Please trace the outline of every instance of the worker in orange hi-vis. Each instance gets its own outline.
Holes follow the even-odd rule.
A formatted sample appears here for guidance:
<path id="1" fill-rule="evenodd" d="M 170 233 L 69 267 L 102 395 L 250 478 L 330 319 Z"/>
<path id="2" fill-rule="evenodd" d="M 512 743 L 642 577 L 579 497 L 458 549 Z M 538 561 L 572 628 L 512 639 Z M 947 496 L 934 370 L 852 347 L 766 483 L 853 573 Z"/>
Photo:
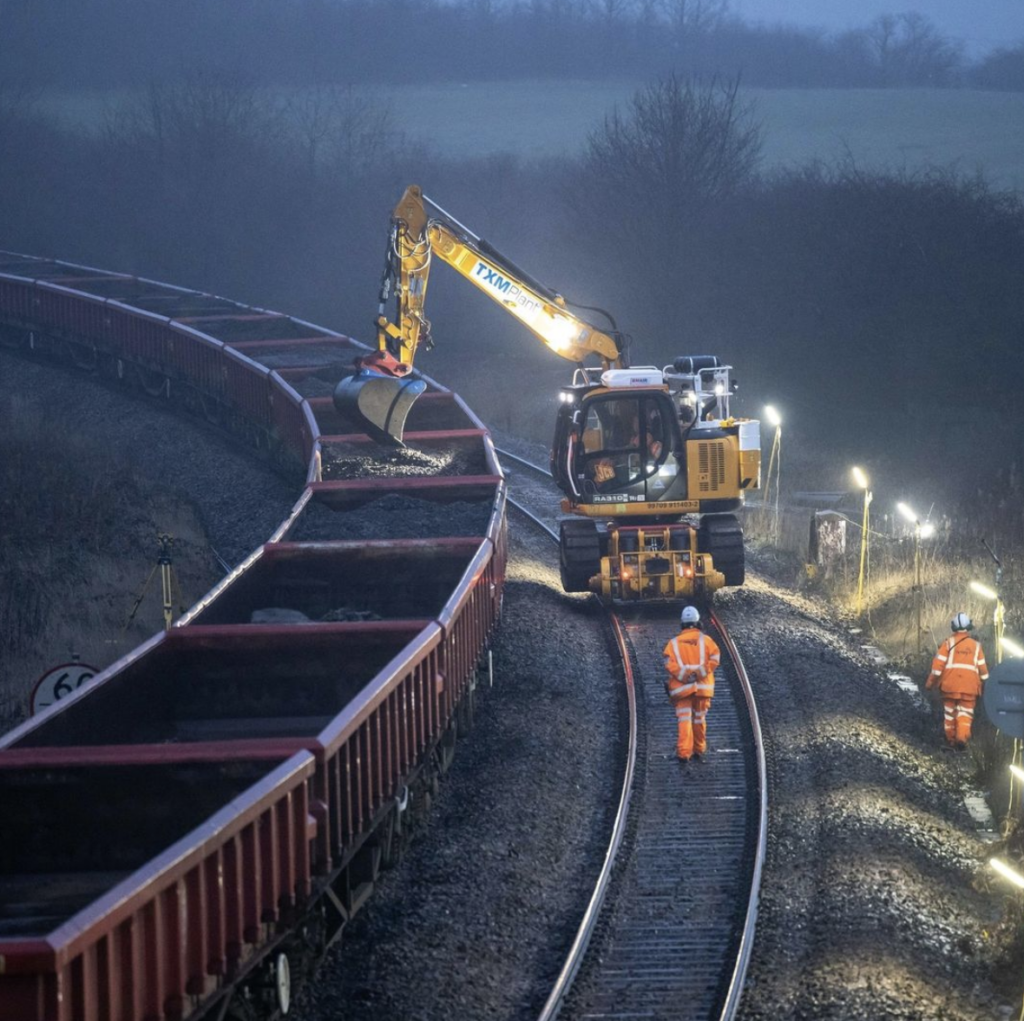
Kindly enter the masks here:
<path id="1" fill-rule="evenodd" d="M 706 718 L 714 692 L 714 670 L 719 666 L 721 655 L 718 644 L 703 632 L 698 611 L 694 606 L 686 606 L 681 613 L 681 632 L 664 647 L 664 659 L 667 672 L 666 690 L 676 712 L 678 728 L 677 753 L 680 762 L 687 762 L 694 756 L 699 759 L 707 751 Z"/>
<path id="2" fill-rule="evenodd" d="M 951 621 L 952 634 L 940 646 L 933 661 L 931 673 L 926 682 L 926 688 L 931 689 L 937 687 L 943 697 L 945 734 L 948 744 L 959 749 L 964 749 L 970 738 L 975 706 L 989 674 L 983 650 L 979 642 L 967 634 L 974 627 L 967 614 L 960 611 Z"/>

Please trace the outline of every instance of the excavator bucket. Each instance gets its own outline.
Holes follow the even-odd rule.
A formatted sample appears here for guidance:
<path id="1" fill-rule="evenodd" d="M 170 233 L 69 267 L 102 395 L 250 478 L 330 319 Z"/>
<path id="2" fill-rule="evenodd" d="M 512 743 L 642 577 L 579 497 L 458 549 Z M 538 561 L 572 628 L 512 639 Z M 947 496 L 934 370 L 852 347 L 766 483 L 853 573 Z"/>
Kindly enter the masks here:
<path id="1" fill-rule="evenodd" d="M 333 396 L 334 406 L 340 415 L 380 444 L 404 446 L 402 440 L 406 418 L 415 400 L 427 387 L 422 379 L 389 376 L 363 368 L 355 375 L 343 378 L 336 387 Z"/>

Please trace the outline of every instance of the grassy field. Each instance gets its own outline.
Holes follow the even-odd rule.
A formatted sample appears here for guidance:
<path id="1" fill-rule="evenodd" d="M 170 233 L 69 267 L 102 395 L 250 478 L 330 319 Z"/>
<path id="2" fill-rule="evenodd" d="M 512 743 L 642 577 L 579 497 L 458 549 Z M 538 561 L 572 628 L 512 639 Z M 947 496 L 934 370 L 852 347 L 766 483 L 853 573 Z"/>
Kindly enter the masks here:
<path id="1" fill-rule="evenodd" d="M 782 90 L 748 89 L 743 92 L 764 127 L 764 159 L 767 168 L 842 157 L 849 151 L 863 168 L 955 165 L 965 173 L 981 168 L 997 187 L 1024 189 L 1024 94 L 944 90 Z M 399 126 L 411 137 L 428 139 L 445 152 L 477 154 L 511 151 L 526 157 L 572 154 L 584 144 L 587 135 L 617 103 L 624 106 L 636 90 L 636 83 L 527 82 L 428 86 L 389 91 Z"/>
<path id="2" fill-rule="evenodd" d="M 952 90 L 782 90 L 748 89 L 744 92 L 764 130 L 764 162 L 767 169 L 819 159 L 829 161 L 851 154 L 862 169 L 935 166 L 954 167 L 966 174 L 980 169 L 995 187 L 1024 190 L 1024 94 Z M 617 104 L 625 105 L 639 85 L 635 82 L 523 81 L 431 85 L 355 90 L 356 95 L 390 104 L 396 127 L 411 140 L 426 142 L 443 155 L 477 156 L 509 151 L 526 159 L 573 154 L 584 144 L 587 136 Z M 98 124 L 118 95 L 92 93 L 50 96 L 48 108 L 82 125 Z"/>

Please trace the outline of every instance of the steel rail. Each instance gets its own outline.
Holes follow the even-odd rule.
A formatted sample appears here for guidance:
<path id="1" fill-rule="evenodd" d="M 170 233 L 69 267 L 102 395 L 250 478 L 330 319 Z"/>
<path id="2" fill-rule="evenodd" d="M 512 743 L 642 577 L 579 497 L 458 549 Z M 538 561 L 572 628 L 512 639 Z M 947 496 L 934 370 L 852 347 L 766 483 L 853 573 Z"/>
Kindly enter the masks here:
<path id="1" fill-rule="evenodd" d="M 537 1021 L 552 1021 L 560 1011 L 584 960 L 603 908 L 620 849 L 625 836 L 633 792 L 636 769 L 638 728 L 635 686 L 631 660 L 623 626 L 617 615 L 609 610 L 608 615 L 621 660 L 626 687 L 628 710 L 628 746 L 621 793 L 609 844 L 594 890 L 564 964 Z M 558 543 L 558 535 L 523 505 L 509 497 L 507 502 Z M 525 464 L 530 464 L 522 459 L 515 458 Z"/>
<path id="2" fill-rule="evenodd" d="M 755 939 L 761 881 L 766 854 L 768 822 L 768 777 L 763 735 L 753 690 L 747 671 L 734 640 L 717 611 L 711 609 L 711 618 L 723 641 L 733 662 L 747 706 L 753 737 L 760 792 L 757 825 L 757 849 L 753 866 L 750 897 L 735 967 L 721 1016 L 721 1021 L 732 1021 L 738 1012 Z"/>
<path id="3" fill-rule="evenodd" d="M 518 455 L 512 453 L 495 445 L 495 452 L 502 457 L 507 458 L 520 464 L 550 479 L 553 478 L 550 471 Z M 550 532 L 551 530 L 544 526 L 538 519 L 534 518 L 541 526 Z"/>
<path id="4" fill-rule="evenodd" d="M 725 649 L 733 664 L 745 705 L 752 737 L 754 768 L 757 775 L 758 797 L 752 844 L 755 848 L 751 867 L 748 902 L 720 1012 L 716 1015 L 719 1021 L 733 1021 L 737 1015 L 753 949 L 767 840 L 768 785 L 764 742 L 754 695 L 746 668 L 735 642 L 718 611 L 711 610 L 710 619 L 722 638 Z M 628 788 L 624 786 L 612 840 L 596 887 L 566 961 L 538 1021 L 553 1021 L 565 1003 L 582 964 L 606 899 L 610 880 L 625 831 L 635 778 L 637 737 L 634 730 L 630 735 L 630 755 L 628 768 Z M 635 685 L 629 648 L 619 615 L 608 611 L 624 665 L 630 701 L 631 726 L 635 728 L 637 710 Z M 524 458 L 499 448 L 496 453 L 550 479 L 550 472 Z M 553 538 L 557 538 L 556 533 L 519 502 L 510 497 L 509 502 L 516 510 L 528 517 Z"/>

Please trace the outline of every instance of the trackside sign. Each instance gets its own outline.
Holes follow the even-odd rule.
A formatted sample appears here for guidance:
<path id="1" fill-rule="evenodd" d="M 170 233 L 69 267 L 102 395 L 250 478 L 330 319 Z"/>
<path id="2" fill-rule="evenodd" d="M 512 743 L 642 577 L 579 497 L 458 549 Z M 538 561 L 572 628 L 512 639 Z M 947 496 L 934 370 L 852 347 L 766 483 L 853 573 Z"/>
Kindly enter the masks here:
<path id="1" fill-rule="evenodd" d="M 34 715 L 61 699 L 75 692 L 95 676 L 99 671 L 94 667 L 79 661 L 61 664 L 47 671 L 36 683 L 31 694 L 30 707 L 31 714 Z"/>

